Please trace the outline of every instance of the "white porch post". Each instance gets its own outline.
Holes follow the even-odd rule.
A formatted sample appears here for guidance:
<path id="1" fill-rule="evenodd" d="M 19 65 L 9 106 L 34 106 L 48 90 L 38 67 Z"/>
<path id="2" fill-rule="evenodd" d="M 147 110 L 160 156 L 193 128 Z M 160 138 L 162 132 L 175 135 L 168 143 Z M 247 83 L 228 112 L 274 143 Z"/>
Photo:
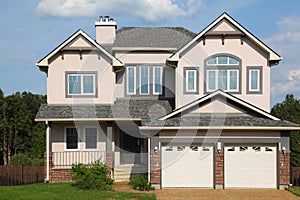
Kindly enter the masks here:
<path id="1" fill-rule="evenodd" d="M 50 157 L 49 159 L 50 155 L 50 126 L 47 120 L 46 122 L 47 127 L 46 132 L 46 178 L 45 182 L 49 182 L 49 175 L 50 171 L 49 173 L 50 169 L 49 171 L 50 167 Z"/>

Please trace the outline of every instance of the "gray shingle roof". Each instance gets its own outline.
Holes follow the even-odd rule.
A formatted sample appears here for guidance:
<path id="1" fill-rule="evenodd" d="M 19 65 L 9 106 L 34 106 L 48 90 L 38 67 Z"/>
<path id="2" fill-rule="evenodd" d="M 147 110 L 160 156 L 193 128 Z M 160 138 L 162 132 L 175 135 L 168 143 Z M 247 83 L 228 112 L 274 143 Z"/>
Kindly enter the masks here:
<path id="1" fill-rule="evenodd" d="M 146 120 L 155 119 L 167 113 L 171 112 L 172 108 L 170 102 L 167 100 L 146 99 L 139 99 L 130 98 L 126 99 L 118 99 L 114 105 L 98 105 L 100 104 L 92 105 L 71 105 L 73 104 L 65 105 L 53 105 L 45 104 L 41 105 L 36 117 L 37 120 L 42 119 L 70 119 L 74 118 L 79 119 L 84 119 L 107 118 L 142 118 Z"/>
<path id="2" fill-rule="evenodd" d="M 219 114 L 189 114 L 178 116 L 168 119 L 165 121 L 157 121 L 158 118 L 172 111 L 172 102 L 167 100 L 145 99 L 139 99 L 130 98 L 126 99 L 118 99 L 114 105 L 52 105 L 42 104 L 36 117 L 37 120 L 54 119 L 70 119 L 77 118 L 75 119 L 116 118 L 142 118 L 141 125 L 144 126 L 150 126 L 154 127 L 161 126 L 167 127 L 178 126 L 224 126 L 228 127 L 233 126 L 254 126 L 261 127 L 259 126 L 267 127 L 299 127 L 300 125 L 285 121 L 268 119 L 263 117 L 256 116 L 252 116 L 248 114 L 225 114 L 227 115 Z"/>
<path id="3" fill-rule="evenodd" d="M 145 47 L 168 48 L 175 48 L 179 49 L 193 39 L 196 35 L 196 34 L 184 28 L 180 27 L 125 27 L 117 30 L 116 40 L 114 46 L 117 47 Z"/>
<path id="4" fill-rule="evenodd" d="M 292 123 L 287 121 L 279 120 L 274 120 L 262 117 L 247 115 L 249 114 L 225 114 L 227 115 L 221 114 L 186 114 L 188 115 L 179 116 L 165 120 L 167 121 L 160 122 L 162 121 L 144 121 L 144 125 L 149 126 L 154 126 L 152 127 L 159 126 L 169 127 L 176 126 L 192 126 L 190 127 L 199 126 L 203 126 L 207 127 L 212 126 L 239 127 L 241 126 L 274 127 L 299 127 L 300 125 Z"/>

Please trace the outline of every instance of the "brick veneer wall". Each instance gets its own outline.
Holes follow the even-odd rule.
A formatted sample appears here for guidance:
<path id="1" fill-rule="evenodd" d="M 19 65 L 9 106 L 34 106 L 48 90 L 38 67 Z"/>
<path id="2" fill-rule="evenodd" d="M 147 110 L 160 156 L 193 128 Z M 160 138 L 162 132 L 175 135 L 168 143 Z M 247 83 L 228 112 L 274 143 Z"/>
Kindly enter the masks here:
<path id="1" fill-rule="evenodd" d="M 49 175 L 49 182 L 72 182 L 71 170 L 69 169 L 53 169 L 52 157 L 50 154 L 49 159 L 50 164 Z M 46 165 L 47 163 L 46 158 L 45 156 L 44 163 L 44 180 L 46 180 Z"/>
<path id="2" fill-rule="evenodd" d="M 161 183 L 161 157 L 160 152 L 151 152 L 150 155 L 150 171 L 150 180 L 151 184 L 160 185 Z"/>
<path id="3" fill-rule="evenodd" d="M 279 157 L 280 163 L 279 162 L 280 170 L 279 168 L 280 174 L 280 185 L 289 185 L 290 183 L 290 153 L 280 153 Z"/>
<path id="4" fill-rule="evenodd" d="M 215 184 L 218 185 L 224 185 L 224 154 L 222 153 L 217 153 L 215 156 Z"/>

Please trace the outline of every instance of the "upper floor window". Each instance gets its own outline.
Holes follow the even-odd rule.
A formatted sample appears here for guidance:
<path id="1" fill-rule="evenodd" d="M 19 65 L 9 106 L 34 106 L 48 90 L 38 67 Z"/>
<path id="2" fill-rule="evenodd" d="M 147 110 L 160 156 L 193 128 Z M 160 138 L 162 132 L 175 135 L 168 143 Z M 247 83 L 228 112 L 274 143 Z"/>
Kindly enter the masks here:
<path id="1" fill-rule="evenodd" d="M 66 79 L 67 77 L 67 97 L 80 96 L 96 96 L 96 72 L 67 72 Z"/>
<path id="2" fill-rule="evenodd" d="M 262 67 L 247 67 L 247 93 L 261 93 L 262 91 Z"/>
<path id="3" fill-rule="evenodd" d="M 184 70 L 185 84 L 184 89 L 185 87 L 185 93 L 197 93 L 198 91 L 198 70 L 196 68 L 192 67 L 185 67 Z"/>
<path id="4" fill-rule="evenodd" d="M 212 92 L 219 89 L 228 92 L 240 92 L 241 84 L 240 86 L 241 68 L 241 63 L 238 59 L 231 56 L 221 55 L 223 56 L 216 56 L 207 60 L 206 59 L 205 68 L 205 88 L 206 92 Z"/>
<path id="5" fill-rule="evenodd" d="M 158 95 L 162 94 L 163 89 L 162 88 L 163 68 L 159 66 L 128 66 L 126 69 L 126 94 L 129 95 Z"/>

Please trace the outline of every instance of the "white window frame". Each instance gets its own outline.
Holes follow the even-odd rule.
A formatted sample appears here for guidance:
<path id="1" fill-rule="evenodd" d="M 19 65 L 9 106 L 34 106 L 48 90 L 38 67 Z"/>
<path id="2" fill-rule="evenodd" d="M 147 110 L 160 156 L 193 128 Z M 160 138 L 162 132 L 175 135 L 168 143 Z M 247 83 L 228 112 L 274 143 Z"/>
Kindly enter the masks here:
<path id="1" fill-rule="evenodd" d="M 239 69 L 209 69 L 207 70 L 206 71 L 206 82 L 207 80 L 206 87 L 206 91 L 208 92 L 212 92 L 217 90 L 218 88 L 219 90 L 218 86 L 219 74 L 218 76 L 220 70 L 225 70 L 227 71 L 227 75 L 226 80 L 227 78 L 227 83 L 226 87 L 227 89 L 223 91 L 230 92 L 239 92 L 239 83 L 240 85 L 239 78 Z M 234 89 L 230 89 L 230 72 L 232 71 L 236 71 L 237 75 L 237 88 L 233 90 Z M 215 89 L 209 89 L 209 77 L 208 75 L 210 71 L 214 71 L 215 73 Z"/>
<path id="2" fill-rule="evenodd" d="M 126 89 L 127 95 L 136 95 L 136 67 L 130 66 L 129 65 L 126 69 L 127 82 L 126 83 Z M 129 74 L 128 72 L 130 68 L 131 69 L 132 68 L 134 72 L 133 79 L 134 77 L 134 85 L 133 92 L 129 92 L 129 77 L 130 79 Z"/>
<path id="3" fill-rule="evenodd" d="M 142 66 L 140 67 L 139 68 L 139 80 L 140 82 L 139 87 L 140 85 L 139 91 L 140 95 L 149 95 L 150 91 L 150 86 L 149 88 L 150 84 L 149 81 L 150 79 L 149 74 L 150 76 L 149 67 L 147 66 Z M 147 86 L 148 84 L 147 91 L 149 92 L 145 93 L 142 93 L 142 68 L 146 68 L 148 73 L 147 74 Z"/>
<path id="4" fill-rule="evenodd" d="M 260 75 L 261 77 L 260 71 L 262 70 L 258 69 L 249 69 L 248 85 L 250 87 L 248 88 L 249 92 L 259 92 L 261 91 L 260 84 Z M 257 83 L 257 89 L 250 88 L 252 87 L 252 86 L 251 82 L 252 83 L 251 77 L 252 79 L 252 73 L 253 71 L 257 71 L 258 72 Z"/>
<path id="5" fill-rule="evenodd" d="M 209 66 L 221 65 L 228 66 L 228 65 L 231 66 L 237 66 L 241 63 L 235 58 L 230 56 L 217 56 L 215 57 L 214 57 L 206 61 L 206 65 Z M 227 63 L 225 64 L 219 63 L 219 57 L 227 57 Z M 238 61 L 238 63 L 234 64 L 230 64 L 229 60 L 230 58 L 234 59 Z M 212 59 L 213 59 L 216 58 L 216 63 L 214 64 L 207 63 Z"/>
<path id="6" fill-rule="evenodd" d="M 74 126 L 67 126 L 69 127 L 64 127 L 64 147 L 65 151 L 78 151 L 80 147 L 79 148 L 80 144 L 80 130 Z M 77 148 L 75 149 L 68 149 L 67 146 L 67 129 L 70 129 L 68 128 L 72 128 L 76 129 L 77 133 Z"/>
<path id="7" fill-rule="evenodd" d="M 96 75 L 93 73 L 68 73 L 67 76 L 67 92 L 68 96 L 84 96 L 91 95 L 95 96 L 96 94 Z M 80 80 L 81 90 L 79 94 L 76 94 L 70 93 L 69 80 L 70 76 L 79 76 L 80 78 Z M 92 76 L 93 78 L 93 93 L 84 93 L 84 86 L 83 77 L 86 76 Z"/>
<path id="8" fill-rule="evenodd" d="M 197 92 L 197 70 L 195 69 L 186 69 L 185 72 L 185 91 L 188 92 Z M 188 77 L 189 72 L 193 72 L 194 79 L 193 88 L 194 89 L 189 89 L 189 75 Z"/>
<path id="9" fill-rule="evenodd" d="M 84 149 L 89 151 L 98 150 L 99 148 L 98 146 L 99 132 L 98 128 L 93 126 L 86 126 L 88 127 L 83 127 L 84 131 Z M 96 148 L 86 148 L 86 141 L 87 143 L 86 138 L 86 129 L 87 129 L 90 128 L 96 129 Z"/>
<path id="10" fill-rule="evenodd" d="M 153 86 L 153 95 L 161 95 L 163 92 L 162 84 L 164 83 L 162 83 L 163 79 L 163 71 L 161 66 L 154 66 L 153 69 L 153 73 L 152 71 L 153 77 L 152 76 L 153 82 L 152 84 Z M 162 92 L 156 92 L 155 89 L 155 83 L 156 85 L 155 78 L 155 73 L 156 69 L 159 69 L 160 71 L 160 84 L 159 82 L 160 86 L 160 91 Z"/>

